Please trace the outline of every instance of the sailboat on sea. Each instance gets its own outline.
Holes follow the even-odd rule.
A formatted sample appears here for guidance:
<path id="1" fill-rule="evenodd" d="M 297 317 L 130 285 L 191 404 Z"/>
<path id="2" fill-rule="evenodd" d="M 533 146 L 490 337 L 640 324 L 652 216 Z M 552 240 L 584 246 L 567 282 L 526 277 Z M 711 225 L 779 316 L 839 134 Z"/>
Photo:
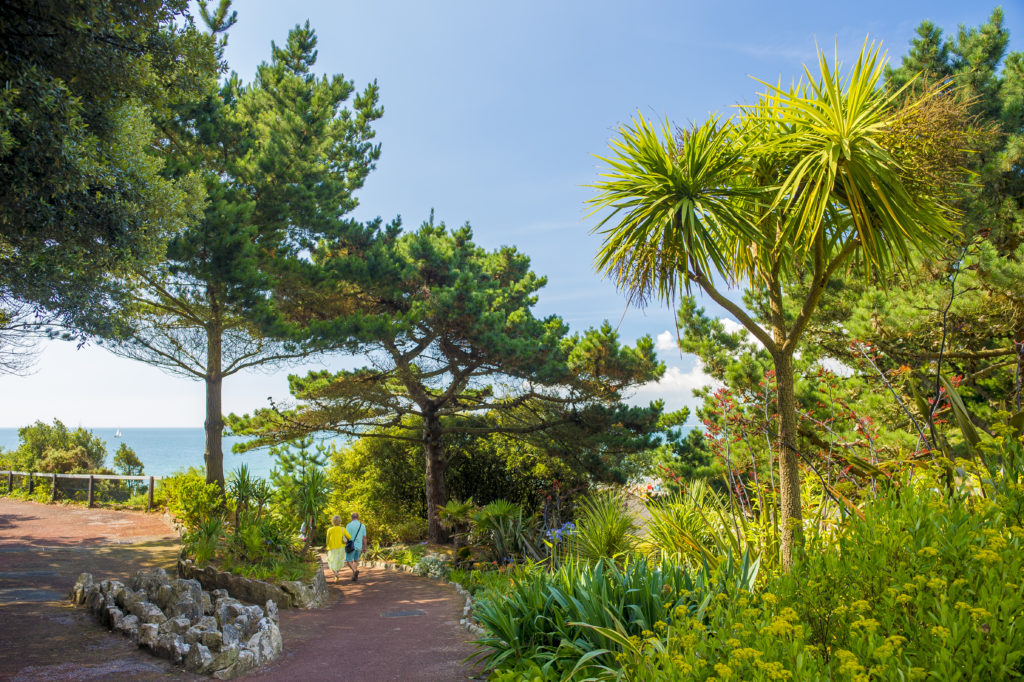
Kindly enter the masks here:
<path id="1" fill-rule="evenodd" d="M 116 428 L 114 436 L 116 438 L 121 438 L 122 436 L 122 434 L 119 428 Z"/>

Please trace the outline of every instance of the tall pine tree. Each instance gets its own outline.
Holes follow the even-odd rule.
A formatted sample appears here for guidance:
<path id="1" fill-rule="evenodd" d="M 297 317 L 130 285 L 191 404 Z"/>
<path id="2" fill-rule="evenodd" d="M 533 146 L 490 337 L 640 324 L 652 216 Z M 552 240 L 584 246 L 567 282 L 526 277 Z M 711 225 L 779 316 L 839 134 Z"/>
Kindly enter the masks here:
<path id="1" fill-rule="evenodd" d="M 381 116 L 376 83 L 369 85 L 347 105 L 355 86 L 340 75 L 319 78 L 314 72 L 317 38 L 308 24 L 292 29 L 284 46 L 271 45 L 271 59 L 258 67 L 254 82 L 246 86 L 233 74 L 220 83 L 211 81 L 204 101 L 181 109 L 168 125 L 165 143 L 174 177 L 199 176 L 210 199 L 201 220 L 171 242 L 163 265 L 141 279 L 139 293 L 129 314 L 130 334 L 110 346 L 113 351 L 206 383 L 206 479 L 223 487 L 223 422 L 221 396 L 223 378 L 245 369 L 268 365 L 311 353 L 300 334 L 288 342 L 266 336 L 267 328 L 289 334 L 289 322 L 316 314 L 316 288 L 324 276 L 310 254 L 324 244 L 338 252 L 349 251 L 372 238 L 373 228 L 365 228 L 344 216 L 358 204 L 354 196 L 379 157 L 379 145 L 372 144 L 372 122 Z M 211 14 L 202 8 L 213 33 L 224 32 L 234 21 L 226 0 Z"/>

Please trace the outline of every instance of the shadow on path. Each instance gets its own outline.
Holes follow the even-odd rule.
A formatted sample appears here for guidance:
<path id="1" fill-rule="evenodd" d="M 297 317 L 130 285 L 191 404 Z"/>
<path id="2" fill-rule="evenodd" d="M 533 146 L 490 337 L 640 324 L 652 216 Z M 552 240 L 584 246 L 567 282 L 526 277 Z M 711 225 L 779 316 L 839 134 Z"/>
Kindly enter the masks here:
<path id="1" fill-rule="evenodd" d="M 172 574 L 179 546 L 176 535 L 159 515 L 38 504 L 0 498 L 0 680 L 202 680 L 132 645 L 128 639 L 99 627 L 90 615 L 69 605 L 65 599 L 79 573 L 89 571 L 98 579 L 113 578 L 124 580 L 140 568 L 162 566 Z M 369 568 L 361 570 L 359 583 L 329 583 L 330 599 L 326 608 L 313 611 L 282 610 L 280 616 L 285 655 L 276 663 L 250 677 L 293 682 L 346 679 L 368 682 L 396 680 L 443 682 L 471 679 L 475 671 L 460 661 L 473 653 L 472 636 L 459 626 L 464 601 L 450 586 L 402 573 Z"/>
<path id="2" fill-rule="evenodd" d="M 480 673 L 461 661 L 473 653 L 472 636 L 459 626 L 464 602 L 450 586 L 412 575 L 379 569 L 363 568 L 358 583 L 349 582 L 347 568 L 341 583 L 329 583 L 331 598 L 326 608 L 314 611 L 281 611 L 281 628 L 285 643 L 285 655 L 280 662 L 261 671 L 252 677 L 270 680 L 326 680 L 347 679 L 369 681 L 399 680 L 441 682 L 472 679 Z"/>

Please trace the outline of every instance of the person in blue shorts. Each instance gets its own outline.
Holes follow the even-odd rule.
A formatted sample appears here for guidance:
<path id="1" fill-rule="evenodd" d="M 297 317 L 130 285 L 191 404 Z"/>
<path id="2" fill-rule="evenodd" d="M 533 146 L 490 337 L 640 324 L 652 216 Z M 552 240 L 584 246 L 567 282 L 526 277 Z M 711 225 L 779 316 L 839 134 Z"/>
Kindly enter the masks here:
<path id="1" fill-rule="evenodd" d="M 346 531 L 351 538 L 354 546 L 354 550 L 350 552 L 346 551 L 346 563 L 352 572 L 352 581 L 357 583 L 359 575 L 358 564 L 361 553 L 366 549 L 367 545 L 366 527 L 359 519 L 359 513 L 353 512 L 351 516 L 352 519 L 346 527 Z"/>

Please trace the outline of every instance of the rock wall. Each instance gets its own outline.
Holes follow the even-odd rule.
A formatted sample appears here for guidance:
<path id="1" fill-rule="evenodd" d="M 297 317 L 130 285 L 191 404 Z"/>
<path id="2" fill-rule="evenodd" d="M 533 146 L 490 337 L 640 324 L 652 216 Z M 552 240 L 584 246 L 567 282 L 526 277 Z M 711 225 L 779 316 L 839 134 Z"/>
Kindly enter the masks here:
<path id="1" fill-rule="evenodd" d="M 71 601 L 77 605 L 83 605 L 96 616 L 101 624 L 126 636 L 139 646 L 148 648 L 156 655 L 169 659 L 195 673 L 211 675 L 219 679 L 232 679 L 270 662 L 283 651 L 283 643 L 279 627 L 278 609 L 274 600 L 267 600 L 264 607 L 243 604 L 220 588 L 207 593 L 197 580 L 171 579 L 163 569 L 157 568 L 146 572 L 139 571 L 127 585 L 117 580 L 94 581 L 92 574 L 81 573 L 71 593 Z"/>
<path id="2" fill-rule="evenodd" d="M 257 604 L 272 601 L 284 608 L 313 609 L 325 606 L 328 596 L 328 589 L 322 566 L 311 583 L 305 584 L 299 581 L 284 581 L 278 584 L 247 578 L 228 572 L 218 570 L 212 566 L 199 567 L 190 559 L 178 559 L 177 574 L 183 578 L 195 580 L 208 590 L 224 589 L 234 598 Z"/>

